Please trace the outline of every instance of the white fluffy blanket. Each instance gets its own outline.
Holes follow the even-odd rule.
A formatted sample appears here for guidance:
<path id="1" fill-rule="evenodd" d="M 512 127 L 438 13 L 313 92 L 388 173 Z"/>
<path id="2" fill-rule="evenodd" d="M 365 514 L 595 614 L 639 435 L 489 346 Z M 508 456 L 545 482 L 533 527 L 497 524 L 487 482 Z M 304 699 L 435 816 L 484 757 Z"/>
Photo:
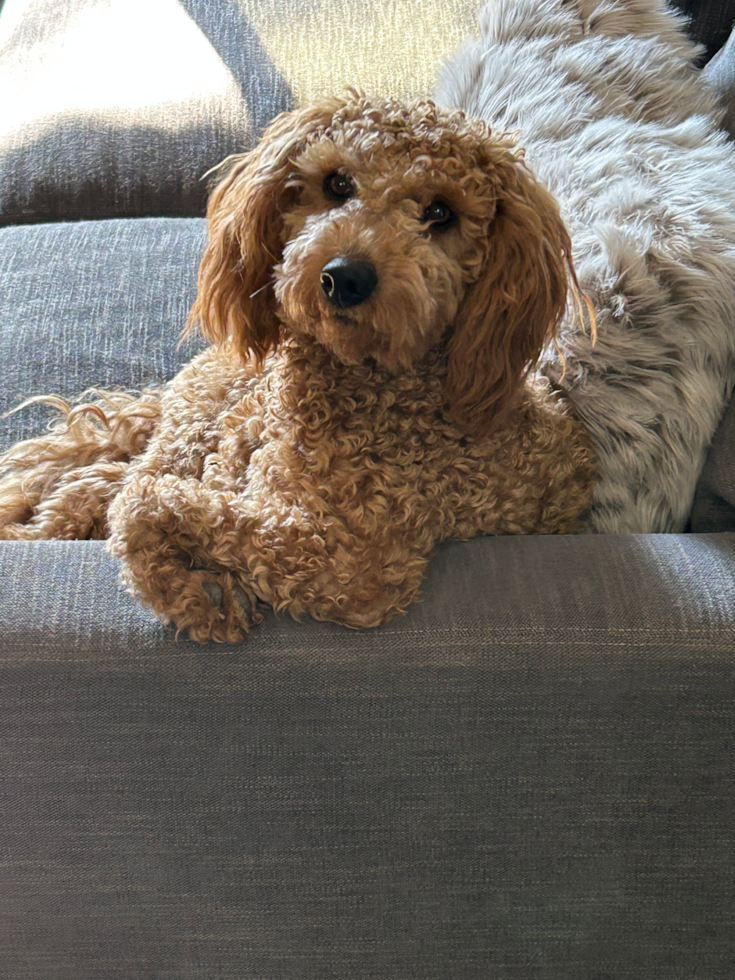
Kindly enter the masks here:
<path id="1" fill-rule="evenodd" d="M 466 45 L 444 71 L 437 94 L 439 104 L 459 107 L 503 130 L 518 130 L 528 163 L 559 200 L 574 243 L 574 261 L 582 286 L 597 308 L 598 334 L 595 344 L 569 321 L 562 338 L 567 371 L 562 379 L 558 355 L 550 349 L 543 369 L 563 388 L 596 442 L 602 471 L 591 519 L 591 529 L 610 532 L 677 531 L 685 526 L 705 454 L 735 380 L 735 148 L 718 129 L 717 105 L 693 63 L 698 50 L 684 35 L 681 20 L 657 0 L 492 0 L 481 13 L 482 38 Z"/>

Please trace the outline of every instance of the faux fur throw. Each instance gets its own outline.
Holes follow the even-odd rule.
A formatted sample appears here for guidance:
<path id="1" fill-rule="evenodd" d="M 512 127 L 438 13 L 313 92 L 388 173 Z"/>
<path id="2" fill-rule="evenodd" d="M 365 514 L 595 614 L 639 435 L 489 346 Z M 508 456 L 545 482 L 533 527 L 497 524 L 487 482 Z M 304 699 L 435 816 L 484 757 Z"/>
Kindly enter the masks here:
<path id="1" fill-rule="evenodd" d="M 436 100 L 487 120 L 494 128 L 518 131 L 530 167 L 557 197 L 572 237 L 574 262 L 583 288 L 597 309 L 597 342 L 569 323 L 560 338 L 565 370 L 557 350 L 549 351 L 542 369 L 564 390 L 593 437 L 603 470 L 592 513 L 591 529 L 610 532 L 655 532 L 684 530 L 707 449 L 733 387 L 735 342 L 735 150 L 718 128 L 720 114 L 694 63 L 698 50 L 685 36 L 681 19 L 658 0 L 492 0 L 481 13 L 482 38 L 466 45 L 444 70 Z"/>

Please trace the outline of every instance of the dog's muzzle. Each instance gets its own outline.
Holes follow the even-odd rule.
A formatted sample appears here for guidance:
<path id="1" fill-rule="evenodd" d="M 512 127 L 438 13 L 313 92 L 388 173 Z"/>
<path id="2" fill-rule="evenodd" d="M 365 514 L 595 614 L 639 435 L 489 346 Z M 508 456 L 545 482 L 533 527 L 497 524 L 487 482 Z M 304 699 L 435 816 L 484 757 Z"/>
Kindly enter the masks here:
<path id="1" fill-rule="evenodd" d="M 342 257 L 338 257 L 324 266 L 320 279 L 322 290 L 331 304 L 340 309 L 352 307 L 364 303 L 376 288 L 378 280 L 375 268 L 370 262 Z"/>

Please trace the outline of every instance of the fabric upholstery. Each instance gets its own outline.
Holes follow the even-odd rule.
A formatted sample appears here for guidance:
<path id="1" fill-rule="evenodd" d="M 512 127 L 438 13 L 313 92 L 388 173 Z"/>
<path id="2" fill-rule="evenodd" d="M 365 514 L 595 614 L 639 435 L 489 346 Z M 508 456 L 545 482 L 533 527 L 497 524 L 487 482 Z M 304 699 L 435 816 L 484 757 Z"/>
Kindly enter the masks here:
<path id="1" fill-rule="evenodd" d="M 735 717 L 735 534 L 646 537 L 497 538 L 443 546 L 430 567 L 422 603 L 381 629 L 363 633 L 269 616 L 244 646 L 201 648 L 163 628 L 117 586 L 117 568 L 99 542 L 0 543 L 0 975 L 19 980 L 435 980 L 732 980 L 735 925 Z M 0 136 L 0 209 L 6 221 L 116 214 L 198 214 L 204 197 L 199 175 L 322 76 L 309 71 L 322 25 L 326 45 L 335 27 L 324 4 L 301 4 L 301 69 L 285 73 L 278 45 L 262 42 L 263 22 L 283 31 L 293 15 L 268 21 L 268 4 L 182 1 L 195 30 L 170 3 L 64 2 L 6 0 L 0 15 L 0 91 L 14 93 L 44 64 L 36 105 Z M 175 347 L 194 293 L 203 221 L 159 219 L 2 229 L 0 242 L 0 413 L 33 393 L 75 395 L 91 384 L 141 387 L 169 378 L 197 345 Z M 132 13 L 122 78 L 163 65 L 160 90 L 147 75 L 151 102 L 89 112 L 67 112 L 61 96 L 49 115 L 44 100 L 65 78 L 53 65 L 80 62 L 85 51 L 57 42 L 77 14 L 109 39 L 124 23 L 123 6 Z M 415 36 L 409 58 L 435 57 L 420 40 L 433 10 L 395 3 L 393 25 L 383 4 L 357 22 L 343 6 L 366 69 L 387 70 L 379 45 L 394 46 L 398 21 Z M 38 430 L 46 413 L 38 406 L 0 422 L 0 448 Z M 166 13 L 172 17 L 144 58 L 141 26 Z M 352 52 L 347 42 L 331 48 L 336 65 L 319 68 L 332 85 Z M 165 75 L 191 80 L 186 100 L 166 98 Z M 101 45 L 102 66 L 113 65 L 110 49 Z"/>
<path id="2" fill-rule="evenodd" d="M 198 647 L 161 627 L 116 587 L 116 566 L 98 543 L 0 544 L 0 688 L 4 695 L 0 721 L 0 960 L 12 980 L 210 980 L 216 978 L 278 980 L 488 980 L 731 980 L 735 920 L 735 573 L 735 535 L 487 539 L 443 546 L 429 571 L 423 604 L 378 630 L 357 633 L 332 625 L 268 617 L 242 647 Z"/>
<path id="3" fill-rule="evenodd" d="M 208 185 L 199 178 L 226 155 L 253 143 L 255 127 L 288 105 L 290 92 L 254 37 L 248 50 L 251 70 L 238 79 L 178 0 L 64 0 L 50 5 L 42 0 L 8 0 L 0 16 L 0 89 L 15 96 L 4 104 L 0 133 L 0 214 L 5 222 L 69 218 L 202 213 Z M 232 44 L 243 41 L 242 24 L 235 13 L 231 33 Z"/>
<path id="4" fill-rule="evenodd" d="M 286 0 L 58 0 L 6 0 L 0 11 L 0 91 L 7 93 L 0 122 L 0 223 L 153 215 L 203 215 L 210 180 L 203 176 L 229 154 L 251 148 L 260 131 L 276 114 L 300 101 L 352 85 L 406 97 L 431 92 L 439 65 L 476 26 L 476 0 L 426 0 L 419 14 L 411 0 L 376 4 L 353 0 L 297 4 Z M 678 7 L 692 17 L 691 31 L 711 56 L 725 41 L 735 18 L 735 0 L 679 0 Z"/>
<path id="5" fill-rule="evenodd" d="M 209 183 L 202 176 L 229 154 L 249 148 L 268 121 L 297 101 L 353 85 L 398 95 L 425 94 L 430 90 L 437 68 L 474 26 L 475 0 L 430 0 L 422 6 L 419 29 L 415 5 L 409 0 L 383 5 L 354 0 L 299 4 L 282 0 L 59 0 L 6 0 L 0 19 L 0 91 L 13 93 L 0 118 L 0 222 L 152 215 L 202 215 Z"/>
<path id="6" fill-rule="evenodd" d="M 9 227 L 0 229 L 0 280 L 8 286 L 0 294 L 0 416 L 31 396 L 54 394 L 73 399 L 91 386 L 124 389 L 139 389 L 168 380 L 202 343 L 194 339 L 179 347 L 179 338 L 195 295 L 198 263 L 206 235 L 204 219 L 141 219 Z M 54 414 L 38 404 L 0 421 L 0 452 L 18 439 L 37 433 L 45 420 Z"/>

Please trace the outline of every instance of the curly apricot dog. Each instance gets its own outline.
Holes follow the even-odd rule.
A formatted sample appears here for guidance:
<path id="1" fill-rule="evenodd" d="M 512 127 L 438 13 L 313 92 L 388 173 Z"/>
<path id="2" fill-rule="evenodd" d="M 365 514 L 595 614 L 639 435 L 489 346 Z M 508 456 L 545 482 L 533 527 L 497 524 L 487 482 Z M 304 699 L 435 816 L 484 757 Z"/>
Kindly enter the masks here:
<path id="1" fill-rule="evenodd" d="M 132 396 L 110 394 L 68 411 L 53 433 L 18 445 L 6 454 L 0 492 L 0 538 L 110 536 L 110 550 L 122 560 L 124 580 L 158 614 L 198 640 L 238 641 L 258 619 L 257 598 L 289 612 L 361 627 L 379 624 L 414 601 L 430 554 L 440 540 L 486 533 L 562 532 L 576 529 L 590 499 L 595 470 L 586 434 L 548 384 L 528 374 L 564 315 L 569 285 L 575 286 L 569 241 L 553 198 L 532 178 L 512 140 L 455 111 L 440 111 L 431 103 L 375 102 L 354 93 L 277 118 L 255 151 L 235 158 L 210 199 L 209 233 L 193 315 L 211 344 L 159 393 Z"/>

